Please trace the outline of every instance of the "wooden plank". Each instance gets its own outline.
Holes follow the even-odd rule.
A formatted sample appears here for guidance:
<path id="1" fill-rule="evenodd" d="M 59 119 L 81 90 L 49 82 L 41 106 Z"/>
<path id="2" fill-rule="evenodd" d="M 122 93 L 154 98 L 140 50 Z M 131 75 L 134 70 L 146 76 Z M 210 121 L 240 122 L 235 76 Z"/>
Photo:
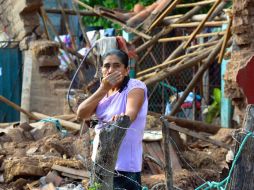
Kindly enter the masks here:
<path id="1" fill-rule="evenodd" d="M 196 132 L 192 131 L 188 129 L 184 128 L 178 126 L 173 123 L 171 123 L 171 124 L 166 127 L 168 127 L 173 130 L 180 132 L 193 137 L 196 138 L 197 138 L 210 143 L 217 146 L 230 150 L 230 146 L 222 142 L 211 139 L 208 137 Z"/>
<path id="2" fill-rule="evenodd" d="M 208 12 L 205 18 L 199 25 L 191 35 L 191 36 L 187 42 L 185 43 L 184 48 L 185 49 L 186 49 L 195 37 L 197 34 L 198 33 L 200 32 L 206 22 L 218 6 L 221 2 L 223 0 L 217 0 Z"/>
<path id="3" fill-rule="evenodd" d="M 74 179 L 79 179 L 83 180 L 84 178 L 84 177 L 71 174 L 63 172 L 62 171 L 61 175 L 64 176 Z"/>
<path id="4" fill-rule="evenodd" d="M 55 119 L 59 120 L 60 124 L 67 129 L 74 130 L 80 130 L 80 124 L 75 123 L 68 121 L 63 120 L 61 119 L 55 118 Z M 52 117 L 51 117 L 47 115 L 40 113 L 36 112 L 32 112 L 32 115 L 33 113 L 36 117 L 38 121 L 39 120 L 49 118 L 54 118 Z"/>
<path id="5" fill-rule="evenodd" d="M 193 3 L 190 3 L 180 4 L 175 7 L 177 8 L 182 8 L 193 7 L 201 5 L 207 5 L 215 2 L 217 0 L 206 0 L 204 1 L 197 2 Z"/>
<path id="6" fill-rule="evenodd" d="M 73 175 L 80 176 L 87 178 L 91 177 L 90 176 L 90 173 L 88 171 L 84 170 L 79 170 L 75 169 L 62 166 L 54 164 L 52 167 L 52 169 L 62 172 Z"/>
<path id="7" fill-rule="evenodd" d="M 159 167 L 160 166 L 158 166 L 149 159 L 146 160 L 149 167 L 153 175 L 154 174 L 163 173 Z M 144 144 L 143 142 L 144 152 L 145 153 L 153 157 L 154 157 L 154 156 L 151 150 L 150 146 L 151 142 L 145 142 Z"/>

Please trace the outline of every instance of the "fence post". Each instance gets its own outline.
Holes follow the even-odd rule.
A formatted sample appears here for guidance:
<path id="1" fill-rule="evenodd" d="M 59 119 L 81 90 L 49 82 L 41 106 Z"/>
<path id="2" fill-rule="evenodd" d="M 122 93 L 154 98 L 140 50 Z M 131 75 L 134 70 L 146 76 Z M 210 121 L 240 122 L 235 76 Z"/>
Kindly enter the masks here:
<path id="1" fill-rule="evenodd" d="M 161 119 L 163 123 L 162 129 L 163 141 L 164 150 L 165 166 L 165 170 L 166 188 L 167 190 L 171 190 L 174 189 L 173 186 L 173 174 L 171 165 L 170 148 L 169 142 L 170 142 L 169 138 L 171 129 L 166 126 L 170 124 L 163 118 L 161 118 Z"/>
<path id="2" fill-rule="evenodd" d="M 254 179 L 253 181 L 254 175 L 254 166 L 253 162 L 254 156 L 254 138 L 250 137 L 247 142 L 244 146 L 241 154 L 236 164 L 232 174 L 232 179 L 229 186 L 229 190 L 238 190 L 242 189 L 247 190 L 253 190 L 254 188 Z M 254 105 L 248 105 L 247 109 L 246 110 L 245 118 L 243 124 L 243 129 L 246 131 L 254 132 Z M 242 141 L 245 136 L 245 134 L 241 133 L 239 133 L 237 137 L 238 142 L 242 142 Z M 240 143 L 236 143 L 235 151 L 236 153 L 239 148 Z"/>

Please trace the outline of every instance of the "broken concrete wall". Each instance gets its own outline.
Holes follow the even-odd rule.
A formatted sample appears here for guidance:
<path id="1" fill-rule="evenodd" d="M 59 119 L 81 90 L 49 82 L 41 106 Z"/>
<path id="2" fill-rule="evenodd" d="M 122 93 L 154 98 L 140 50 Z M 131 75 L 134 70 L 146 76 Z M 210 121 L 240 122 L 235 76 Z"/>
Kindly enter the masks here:
<path id="1" fill-rule="evenodd" d="M 48 72 L 46 70 L 43 74 L 39 69 L 37 60 L 33 57 L 32 50 L 32 43 L 43 38 L 42 26 L 40 26 L 40 17 L 39 12 L 40 8 L 43 4 L 43 0 L 0 0 L 0 32 L 5 32 L 8 36 L 10 40 L 19 42 L 19 47 L 22 52 L 23 60 L 23 73 L 22 96 L 21 107 L 29 111 L 37 111 L 49 115 L 65 113 L 66 103 L 66 89 L 68 86 L 65 81 L 61 82 L 55 80 L 53 81 L 43 75 Z M 57 67 L 48 70 L 49 74 L 56 71 Z M 27 118 L 22 115 L 20 120 L 25 121 Z"/>
<path id="2" fill-rule="evenodd" d="M 42 4 L 42 0 L 0 0 L 0 29 L 8 34 L 9 38 L 15 41 L 21 42 L 20 44 L 22 49 L 28 48 L 27 45 L 28 40 L 31 40 L 31 37 L 35 38 L 41 35 L 39 28 L 40 23 L 39 22 L 39 18 L 38 11 L 40 7 Z"/>
<path id="3" fill-rule="evenodd" d="M 237 77 L 238 73 L 241 68 L 245 67 L 248 61 L 254 54 L 254 30 L 253 25 L 254 21 L 254 17 L 253 13 L 254 9 L 254 0 L 233 0 L 233 23 L 232 30 L 234 43 L 233 41 L 233 49 L 231 59 L 228 65 L 227 70 L 225 76 L 225 93 L 228 97 L 232 99 L 235 106 L 235 110 L 239 118 L 240 123 L 242 121 L 246 106 L 246 99 L 244 94 L 242 90 L 237 83 Z"/>

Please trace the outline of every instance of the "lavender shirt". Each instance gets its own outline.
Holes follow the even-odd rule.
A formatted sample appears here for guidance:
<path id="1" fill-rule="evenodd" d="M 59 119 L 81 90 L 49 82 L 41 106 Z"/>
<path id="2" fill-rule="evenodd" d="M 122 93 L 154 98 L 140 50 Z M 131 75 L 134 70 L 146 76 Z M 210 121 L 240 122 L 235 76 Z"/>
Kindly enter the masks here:
<path id="1" fill-rule="evenodd" d="M 114 115 L 120 115 L 121 113 L 125 113 L 128 93 L 132 90 L 137 88 L 144 89 L 144 101 L 142 106 L 136 118 L 131 125 L 127 131 L 126 135 L 123 140 L 118 153 L 118 157 L 115 169 L 120 171 L 135 172 L 140 172 L 142 165 L 142 140 L 145 126 L 146 122 L 146 118 L 148 107 L 147 89 L 145 84 L 138 80 L 134 79 L 130 79 L 127 87 L 121 93 L 117 92 L 109 97 L 104 97 L 99 103 L 96 109 L 96 115 L 99 119 L 99 124 L 95 128 L 96 133 L 93 146 L 93 153 L 92 158 L 93 162 L 95 159 L 99 138 L 99 132 L 103 125 L 100 121 L 110 121 Z"/>

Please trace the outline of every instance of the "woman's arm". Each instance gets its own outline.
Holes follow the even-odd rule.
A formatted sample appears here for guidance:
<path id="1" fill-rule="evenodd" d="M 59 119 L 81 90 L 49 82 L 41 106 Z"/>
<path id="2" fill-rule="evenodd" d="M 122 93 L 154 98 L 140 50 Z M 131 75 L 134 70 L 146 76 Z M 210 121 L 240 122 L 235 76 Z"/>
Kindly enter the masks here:
<path id="1" fill-rule="evenodd" d="M 97 106 L 100 101 L 108 92 L 113 86 L 123 80 L 123 77 L 121 73 L 117 71 L 111 74 L 103 79 L 103 80 L 99 87 L 94 94 L 81 103 L 78 108 L 77 113 L 78 118 L 87 119 L 92 116 L 95 112 Z"/>
<path id="2" fill-rule="evenodd" d="M 88 98 L 80 104 L 78 108 L 77 113 L 78 118 L 87 119 L 91 117 L 95 112 L 97 106 L 100 100 L 107 94 L 108 90 L 105 89 L 100 86 L 93 95 Z"/>
<path id="3" fill-rule="evenodd" d="M 125 114 L 126 115 L 130 117 L 131 122 L 133 122 L 136 118 L 143 104 L 144 100 L 144 89 L 138 88 L 134 88 L 136 89 L 131 90 L 128 95 L 127 98 L 127 102 Z"/>

